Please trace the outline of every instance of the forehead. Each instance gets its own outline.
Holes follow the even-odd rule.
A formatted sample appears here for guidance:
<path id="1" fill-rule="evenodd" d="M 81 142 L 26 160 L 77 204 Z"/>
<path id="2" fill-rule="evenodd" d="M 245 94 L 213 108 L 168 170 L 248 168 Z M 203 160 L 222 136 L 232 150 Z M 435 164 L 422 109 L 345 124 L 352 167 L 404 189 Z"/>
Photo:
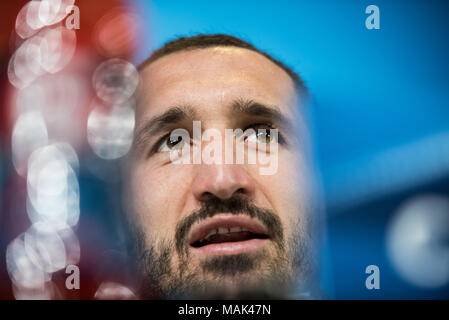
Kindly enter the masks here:
<path id="1" fill-rule="evenodd" d="M 297 102 L 296 93 L 293 81 L 285 71 L 261 54 L 250 50 L 234 47 L 213 47 L 215 48 L 198 49 L 170 54 L 159 59 L 145 67 L 141 72 L 142 83 L 139 94 L 139 105 L 137 111 L 137 116 L 146 117 L 158 114 L 171 107 L 178 105 L 189 105 L 204 115 L 216 116 L 233 101 L 240 99 L 252 100 L 269 105 L 277 106 L 281 112 L 289 115 Z"/>

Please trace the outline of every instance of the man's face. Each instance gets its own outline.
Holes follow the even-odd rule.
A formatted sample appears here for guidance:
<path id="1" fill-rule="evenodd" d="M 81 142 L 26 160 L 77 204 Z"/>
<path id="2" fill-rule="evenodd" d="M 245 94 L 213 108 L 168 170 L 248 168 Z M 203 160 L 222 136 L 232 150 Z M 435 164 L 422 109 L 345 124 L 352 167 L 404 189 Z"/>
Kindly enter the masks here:
<path id="1" fill-rule="evenodd" d="M 141 70 L 141 89 L 136 114 L 136 125 L 134 147 L 130 162 L 129 199 L 131 206 L 130 219 L 136 232 L 139 269 L 143 278 L 141 291 L 142 296 L 175 297 L 181 296 L 238 297 L 244 295 L 263 295 L 286 289 L 294 278 L 299 278 L 305 273 L 308 242 L 308 204 L 306 169 L 299 131 L 295 127 L 298 123 L 298 99 L 293 82 L 286 72 L 257 52 L 234 47 L 217 47 L 175 53 L 162 57 Z M 277 166 L 271 174 L 261 174 L 261 162 L 228 163 L 223 159 L 231 147 L 225 143 L 225 129 L 240 129 L 244 131 L 251 128 L 255 130 L 275 128 L 278 132 Z M 203 152 L 214 143 L 221 151 L 222 162 L 173 163 L 170 153 L 179 141 L 166 136 L 176 129 L 185 129 L 192 138 L 193 121 L 201 121 L 202 132 L 212 129 L 221 134 L 199 144 L 194 138 L 184 145 L 200 145 L 199 150 Z M 255 142 L 258 147 L 267 142 L 269 137 L 256 134 L 242 139 Z"/>

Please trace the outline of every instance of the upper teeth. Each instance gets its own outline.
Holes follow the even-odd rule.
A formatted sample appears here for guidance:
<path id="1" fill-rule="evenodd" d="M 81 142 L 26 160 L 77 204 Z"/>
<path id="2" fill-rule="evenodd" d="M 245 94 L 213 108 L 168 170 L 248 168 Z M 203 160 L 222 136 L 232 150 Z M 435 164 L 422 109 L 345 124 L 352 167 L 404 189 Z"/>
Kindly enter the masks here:
<path id="1" fill-rule="evenodd" d="M 224 228 L 220 227 L 221 228 L 211 230 L 204 238 L 205 239 L 206 239 L 213 235 L 218 234 L 224 234 L 238 232 L 244 231 L 248 231 L 250 230 L 239 227 Z"/>

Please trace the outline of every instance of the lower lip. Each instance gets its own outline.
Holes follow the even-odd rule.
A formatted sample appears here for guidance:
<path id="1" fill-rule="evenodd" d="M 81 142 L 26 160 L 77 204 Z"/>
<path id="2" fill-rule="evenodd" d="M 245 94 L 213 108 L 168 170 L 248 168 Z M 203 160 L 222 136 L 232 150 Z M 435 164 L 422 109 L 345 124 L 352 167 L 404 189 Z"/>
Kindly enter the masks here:
<path id="1" fill-rule="evenodd" d="M 226 242 L 214 244 L 210 244 L 205 246 L 196 248 L 194 247 L 190 247 L 193 252 L 202 255 L 214 256 L 229 255 L 233 255 L 253 252 L 262 248 L 266 244 L 269 239 L 251 239 L 249 240 L 233 242 Z"/>

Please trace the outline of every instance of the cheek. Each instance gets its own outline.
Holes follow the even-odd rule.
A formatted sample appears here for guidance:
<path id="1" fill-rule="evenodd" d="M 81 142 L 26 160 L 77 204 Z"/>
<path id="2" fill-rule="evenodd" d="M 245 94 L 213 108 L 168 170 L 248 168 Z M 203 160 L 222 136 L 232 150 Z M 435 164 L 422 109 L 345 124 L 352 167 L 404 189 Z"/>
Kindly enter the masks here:
<path id="1" fill-rule="evenodd" d="M 183 199 L 185 195 L 179 182 L 180 178 L 176 176 L 173 171 L 166 167 L 158 168 L 151 168 L 143 166 L 133 172 L 131 184 L 131 194 L 130 196 L 134 213 L 145 234 L 154 240 L 173 239 L 174 231 L 180 212 L 182 212 Z"/>
<path id="2" fill-rule="evenodd" d="M 268 201 L 268 205 L 272 207 L 278 214 L 286 230 L 286 233 L 290 233 L 292 227 L 297 223 L 298 218 L 304 221 L 303 217 L 305 213 L 308 201 L 308 183 L 305 172 L 305 167 L 294 154 L 285 152 L 279 154 L 279 164 L 276 174 L 264 176 L 260 175 L 257 176 L 259 188 L 261 189 L 263 197 Z"/>

